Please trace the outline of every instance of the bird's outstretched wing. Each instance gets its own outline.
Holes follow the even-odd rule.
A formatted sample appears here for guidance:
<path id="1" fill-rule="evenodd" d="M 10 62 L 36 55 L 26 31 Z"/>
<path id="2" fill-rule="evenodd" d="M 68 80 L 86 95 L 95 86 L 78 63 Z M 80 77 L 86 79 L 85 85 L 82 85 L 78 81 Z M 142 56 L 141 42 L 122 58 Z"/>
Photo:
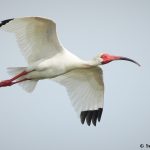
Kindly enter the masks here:
<path id="1" fill-rule="evenodd" d="M 56 25 L 52 20 L 44 19 L 46 18 L 34 17 L 23 17 L 25 18 L 21 18 L 11 19 L 5 20 L 0 23 L 0 28 L 4 29 L 6 31 L 10 32 L 14 32 L 16 36 L 19 46 L 21 49 L 23 53 L 29 64 L 31 64 L 42 59 L 46 58 L 50 58 L 59 53 L 63 51 L 63 48 L 58 39 L 56 31 Z"/>
<path id="2" fill-rule="evenodd" d="M 96 126 L 97 119 L 99 121 L 100 121 L 101 115 L 103 110 L 104 88 L 103 80 L 102 69 L 98 67 L 92 67 L 94 68 L 86 69 L 77 69 L 55 78 L 53 80 L 65 86 L 67 90 L 72 103 L 74 107 L 78 114 L 80 114 L 81 123 L 83 124 L 85 121 L 86 119 L 87 124 L 90 125 L 92 121 L 95 126 Z"/>

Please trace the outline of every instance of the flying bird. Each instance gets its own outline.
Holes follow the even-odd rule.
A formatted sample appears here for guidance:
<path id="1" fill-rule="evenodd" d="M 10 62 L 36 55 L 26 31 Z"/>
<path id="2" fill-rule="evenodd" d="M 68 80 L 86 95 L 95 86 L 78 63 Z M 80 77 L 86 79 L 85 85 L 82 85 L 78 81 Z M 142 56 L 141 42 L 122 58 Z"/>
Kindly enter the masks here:
<path id="1" fill-rule="evenodd" d="M 80 117 L 81 123 L 84 124 L 85 120 L 90 127 L 91 121 L 95 127 L 98 120 L 99 122 L 103 111 L 104 93 L 103 73 L 100 66 L 116 60 L 124 60 L 132 62 L 140 66 L 139 63 L 127 57 L 115 56 L 105 53 L 100 53 L 96 55 L 93 59 L 87 61 L 80 58 L 69 51 L 65 48 L 63 46 L 59 40 L 56 31 L 56 25 L 54 21 L 45 18 L 37 17 L 24 17 L 22 18 L 8 19 L 0 22 L 0 28 L 6 31 L 14 33 L 21 51 L 28 63 L 28 67 L 14 67 L 8 68 L 8 72 L 12 77 L 12 78 L 0 82 L 0 87 L 11 86 L 18 83 L 28 92 L 32 92 L 34 89 L 38 81 L 44 79 L 50 79 L 55 81 L 66 87 L 69 96 L 73 106 Z"/>

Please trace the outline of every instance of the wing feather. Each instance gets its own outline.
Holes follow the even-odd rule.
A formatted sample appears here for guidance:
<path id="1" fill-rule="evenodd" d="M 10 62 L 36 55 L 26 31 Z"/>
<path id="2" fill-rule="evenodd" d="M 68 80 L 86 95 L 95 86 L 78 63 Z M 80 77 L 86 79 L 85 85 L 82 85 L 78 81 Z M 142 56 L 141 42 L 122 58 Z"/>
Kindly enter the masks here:
<path id="1" fill-rule="evenodd" d="M 5 20 L 1 22 L 0 27 L 6 31 L 15 33 L 19 46 L 22 51 L 23 54 L 27 60 L 29 64 L 31 64 L 41 59 L 45 58 L 50 58 L 59 53 L 63 51 L 63 47 L 60 43 L 57 36 L 56 29 L 56 25 L 52 20 L 44 19 L 46 18 L 34 17 L 25 17 L 23 18 L 9 19 L 5 21 Z"/>
<path id="2" fill-rule="evenodd" d="M 88 125 L 90 125 L 92 121 L 95 126 L 96 124 L 97 118 L 99 121 L 102 113 L 104 95 L 104 88 L 103 77 L 101 68 L 97 67 L 92 67 L 94 68 L 86 69 L 77 69 L 55 78 L 53 80 L 61 84 L 66 87 L 69 96 L 73 106 L 78 114 L 80 114 L 81 121 L 83 124 L 86 118 L 86 120 Z"/>

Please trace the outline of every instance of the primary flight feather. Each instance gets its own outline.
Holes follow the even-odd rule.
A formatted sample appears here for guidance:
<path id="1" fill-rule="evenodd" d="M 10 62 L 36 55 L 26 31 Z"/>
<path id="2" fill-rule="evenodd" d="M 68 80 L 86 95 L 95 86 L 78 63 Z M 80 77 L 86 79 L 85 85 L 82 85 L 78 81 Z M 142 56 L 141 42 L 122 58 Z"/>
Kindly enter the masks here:
<path id="1" fill-rule="evenodd" d="M 56 25 L 54 21 L 45 18 L 37 17 L 26 17 L 22 18 L 10 19 L 5 20 L 0 23 L 0 28 L 6 31 L 11 32 L 15 34 L 21 51 L 28 63 L 28 67 L 20 67 L 8 68 L 8 71 L 13 77 L 10 79 L 0 82 L 0 87 L 4 87 L 13 85 L 18 83 L 28 92 L 32 92 L 34 89 L 38 81 L 44 79 L 51 79 L 57 82 L 66 87 L 68 94 L 73 105 L 76 111 L 80 116 L 81 122 L 83 125 L 86 119 L 86 121 L 89 126 L 91 123 L 96 126 L 97 121 L 100 121 L 103 109 L 104 94 L 104 90 L 103 75 L 102 70 L 99 66 L 110 62 L 116 60 L 127 60 L 139 65 L 136 61 L 125 57 L 118 56 L 114 56 L 107 54 L 101 53 L 97 55 L 91 60 L 87 61 L 80 58 L 76 56 L 66 49 L 60 42 L 57 36 L 56 29 Z"/>

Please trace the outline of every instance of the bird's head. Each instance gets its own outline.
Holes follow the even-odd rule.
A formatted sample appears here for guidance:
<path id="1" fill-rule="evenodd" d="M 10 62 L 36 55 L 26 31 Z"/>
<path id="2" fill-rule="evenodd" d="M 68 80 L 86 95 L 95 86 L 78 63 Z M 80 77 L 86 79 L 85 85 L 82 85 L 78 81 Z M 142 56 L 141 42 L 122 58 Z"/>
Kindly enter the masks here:
<path id="1" fill-rule="evenodd" d="M 141 65 L 137 62 L 129 58 L 120 56 L 115 56 L 105 53 L 101 53 L 101 55 L 100 53 L 98 57 L 99 57 L 100 64 L 103 64 L 101 65 L 106 64 L 112 61 L 119 60 L 123 60 L 132 62 L 138 65 L 139 66 Z"/>

